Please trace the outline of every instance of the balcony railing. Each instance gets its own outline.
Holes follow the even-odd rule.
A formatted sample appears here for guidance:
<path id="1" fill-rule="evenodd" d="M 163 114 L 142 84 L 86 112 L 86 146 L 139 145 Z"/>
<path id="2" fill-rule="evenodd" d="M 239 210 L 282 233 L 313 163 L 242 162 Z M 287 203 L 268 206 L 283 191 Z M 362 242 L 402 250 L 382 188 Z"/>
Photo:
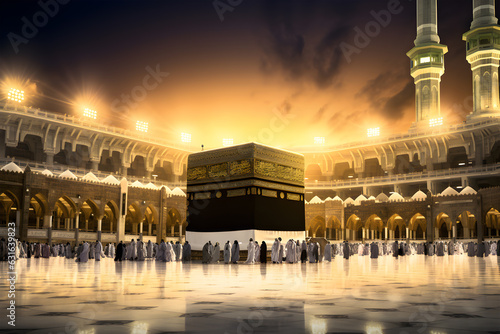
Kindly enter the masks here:
<path id="1" fill-rule="evenodd" d="M 94 131 L 99 131 L 107 133 L 111 135 L 117 135 L 126 137 L 134 140 L 138 140 L 178 149 L 183 151 L 190 152 L 194 150 L 188 145 L 173 141 L 163 140 L 156 137 L 149 136 L 145 133 L 138 133 L 140 132 L 110 126 L 106 126 L 96 121 L 87 120 L 84 118 L 80 118 L 70 115 L 53 113 L 30 107 L 13 105 L 13 104 L 6 103 L 4 104 L 0 104 L 0 110 L 7 112 L 25 115 L 46 120 L 65 123 L 71 126 L 79 126 Z"/>
<path id="2" fill-rule="evenodd" d="M 44 163 L 9 158 L 4 158 L 0 160 L 0 168 L 12 161 L 22 169 L 29 165 L 31 170 L 37 172 L 41 172 L 47 169 L 55 175 L 57 175 L 67 170 L 71 171 L 76 177 L 81 178 L 91 171 L 100 181 L 111 174 L 119 181 L 124 177 L 119 173 L 105 172 L 97 171 L 65 165 L 55 163 L 54 165 L 50 166 Z M 129 184 L 138 181 L 145 185 L 151 182 L 158 187 L 164 186 L 168 187 L 172 190 L 176 187 L 180 188 L 184 191 L 186 191 L 186 182 L 169 182 L 157 180 L 153 178 L 140 177 L 127 175 L 126 178 Z"/>
<path id="3" fill-rule="evenodd" d="M 411 173 L 376 177 L 360 178 L 345 180 L 322 181 L 314 182 L 305 182 L 305 188 L 314 188 L 318 189 L 327 188 L 334 188 L 362 186 L 368 186 L 377 184 L 392 183 L 400 183 L 423 180 L 446 179 L 480 175 L 487 173 L 493 174 L 498 173 L 500 176 L 500 163 L 493 165 L 489 165 L 478 167 L 469 167 L 432 171 Z"/>

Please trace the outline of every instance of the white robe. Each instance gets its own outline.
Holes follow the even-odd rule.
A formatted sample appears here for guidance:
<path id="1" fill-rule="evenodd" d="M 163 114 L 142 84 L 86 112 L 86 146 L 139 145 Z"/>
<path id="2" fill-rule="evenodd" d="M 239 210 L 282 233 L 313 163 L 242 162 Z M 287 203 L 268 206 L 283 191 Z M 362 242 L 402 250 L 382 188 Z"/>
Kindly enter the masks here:
<path id="1" fill-rule="evenodd" d="M 172 250 L 172 246 L 171 243 L 166 243 L 166 251 L 165 262 L 173 262 L 171 261 L 175 260 L 175 255 Z M 173 254 L 173 256 L 171 255 Z M 174 258 L 172 257 L 174 256 Z"/>
<path id="2" fill-rule="evenodd" d="M 252 264 L 254 263 L 255 255 L 255 245 L 253 241 L 250 241 L 247 247 L 248 254 L 247 261 L 244 263 L 248 264 Z"/>
<path id="3" fill-rule="evenodd" d="M 109 257 L 114 258 L 115 256 L 115 247 L 113 243 L 110 243 L 109 246 L 108 250 L 109 254 Z"/>
<path id="4" fill-rule="evenodd" d="M 136 243 L 133 239 L 132 242 L 130 244 L 130 252 L 127 252 L 127 256 L 129 260 L 135 260 L 137 257 L 137 248 Z"/>
<path id="5" fill-rule="evenodd" d="M 259 261 L 260 263 L 260 247 L 256 242 L 254 245 L 255 249 L 254 262 L 258 263 Z"/>
<path id="6" fill-rule="evenodd" d="M 285 253 L 284 246 L 280 243 L 279 247 L 278 258 L 278 263 L 282 263 L 283 257 L 285 257 Z"/>
<path id="7" fill-rule="evenodd" d="M 280 245 L 279 240 L 275 240 L 275 241 L 273 244 L 271 251 L 271 258 L 272 262 L 279 262 L 278 260 Z"/>

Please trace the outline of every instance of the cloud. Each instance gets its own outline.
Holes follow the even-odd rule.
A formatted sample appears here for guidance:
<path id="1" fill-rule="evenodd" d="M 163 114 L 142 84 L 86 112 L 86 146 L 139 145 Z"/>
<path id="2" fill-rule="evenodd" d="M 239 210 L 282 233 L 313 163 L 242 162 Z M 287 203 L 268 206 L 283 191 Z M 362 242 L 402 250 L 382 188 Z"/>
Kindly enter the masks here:
<path id="1" fill-rule="evenodd" d="M 263 56 L 260 63 L 260 70 L 267 74 L 278 69 L 287 80 L 305 79 L 316 84 L 318 88 L 323 89 L 331 87 L 336 81 L 344 60 L 339 44 L 352 32 L 353 24 L 351 16 L 355 11 L 355 5 L 336 2 L 332 3 L 309 3 L 287 0 L 289 1 L 268 1 L 264 7 L 264 17 L 268 35 L 263 48 Z M 328 24 L 319 26 L 315 22 L 328 22 Z"/>
<path id="2" fill-rule="evenodd" d="M 348 26 L 341 26 L 333 29 L 323 37 L 319 44 L 316 46 L 313 60 L 314 78 L 316 83 L 319 88 L 325 88 L 331 86 L 340 70 L 340 66 L 344 60 L 342 52 L 339 45 L 343 40 L 346 35 L 352 28 Z"/>
<path id="3" fill-rule="evenodd" d="M 328 108 L 328 104 L 326 104 L 321 107 L 320 107 L 318 111 L 314 114 L 312 119 L 311 122 L 313 124 L 320 122 L 323 118 L 324 115 Z"/>
<path id="4" fill-rule="evenodd" d="M 395 120 L 399 120 L 405 116 L 404 111 L 413 105 L 414 97 L 414 84 L 412 78 L 404 75 L 391 72 L 385 72 L 380 74 L 375 78 L 368 81 L 356 95 L 357 98 L 365 99 L 369 104 L 373 112 L 380 116 Z"/>

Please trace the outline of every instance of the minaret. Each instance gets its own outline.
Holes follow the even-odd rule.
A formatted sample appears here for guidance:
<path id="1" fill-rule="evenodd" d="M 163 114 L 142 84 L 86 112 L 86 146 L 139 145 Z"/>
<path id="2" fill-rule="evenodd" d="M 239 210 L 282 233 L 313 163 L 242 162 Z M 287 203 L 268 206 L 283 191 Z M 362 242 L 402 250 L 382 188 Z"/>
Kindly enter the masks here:
<path id="1" fill-rule="evenodd" d="M 474 105 L 473 113 L 467 117 L 468 119 L 480 117 L 485 117 L 498 116 L 500 112 L 499 93 L 499 85 L 498 72 L 500 56 L 500 26 L 498 26 L 498 20 L 495 16 L 495 0 L 473 0 L 473 20 L 471 26 L 471 30 L 463 35 L 463 40 L 466 41 L 467 55 L 467 60 L 471 65 L 473 76 L 473 89 Z"/>
<path id="2" fill-rule="evenodd" d="M 418 128 L 424 126 L 429 126 L 430 121 L 440 117 L 440 87 L 441 77 L 444 73 L 444 55 L 448 50 L 447 46 L 439 44 L 440 40 L 438 35 L 437 18 L 437 0 L 417 0 L 417 36 L 414 42 L 415 47 L 406 54 L 411 60 L 411 74 L 414 79 L 416 92 L 416 121 L 413 126 Z"/>

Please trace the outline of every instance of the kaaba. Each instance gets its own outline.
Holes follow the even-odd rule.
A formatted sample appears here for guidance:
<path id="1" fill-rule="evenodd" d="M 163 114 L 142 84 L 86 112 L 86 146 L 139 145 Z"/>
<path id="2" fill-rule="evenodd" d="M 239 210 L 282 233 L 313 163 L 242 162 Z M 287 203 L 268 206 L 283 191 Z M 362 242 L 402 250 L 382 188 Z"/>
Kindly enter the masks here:
<path id="1" fill-rule="evenodd" d="M 250 143 L 235 146 L 199 152 L 188 156 L 187 185 L 188 211 L 186 237 L 193 249 L 200 250 L 207 241 L 218 242 L 223 246 L 228 239 L 232 244 L 236 240 L 246 245 L 250 238 L 259 241 L 273 242 L 277 237 L 287 240 L 291 238 L 303 240 L 305 236 L 304 179 L 304 155 L 255 143 Z"/>

